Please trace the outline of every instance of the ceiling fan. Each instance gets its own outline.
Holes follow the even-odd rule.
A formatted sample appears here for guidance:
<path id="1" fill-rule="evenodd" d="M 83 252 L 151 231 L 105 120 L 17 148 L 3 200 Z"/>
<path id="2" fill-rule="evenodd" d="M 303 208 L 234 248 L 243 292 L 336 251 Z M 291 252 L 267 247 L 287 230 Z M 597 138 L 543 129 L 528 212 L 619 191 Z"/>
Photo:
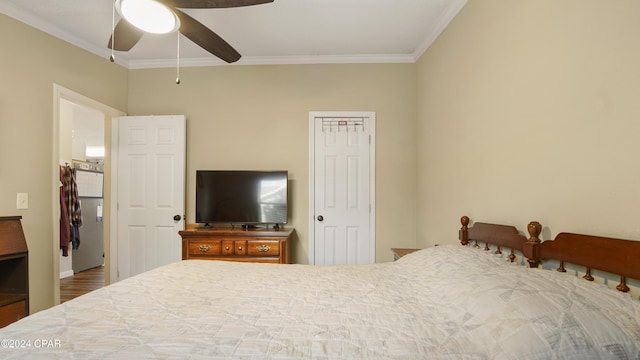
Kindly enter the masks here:
<path id="1" fill-rule="evenodd" d="M 275 0 L 152 0 L 147 2 L 154 6 L 164 5 L 175 22 L 174 27 L 164 32 L 169 32 L 177 30 L 183 35 L 207 51 L 228 63 L 232 63 L 240 59 L 241 55 L 221 37 L 201 23 L 179 9 L 229 8 L 256 5 L 273 2 Z M 133 0 L 115 0 L 115 7 L 123 18 L 114 26 L 112 35 L 109 40 L 108 49 L 120 51 L 129 51 L 142 37 L 145 32 L 131 23 L 124 12 L 125 3 L 133 3 Z M 149 11 L 143 10 L 139 14 L 144 20 L 149 20 Z"/>

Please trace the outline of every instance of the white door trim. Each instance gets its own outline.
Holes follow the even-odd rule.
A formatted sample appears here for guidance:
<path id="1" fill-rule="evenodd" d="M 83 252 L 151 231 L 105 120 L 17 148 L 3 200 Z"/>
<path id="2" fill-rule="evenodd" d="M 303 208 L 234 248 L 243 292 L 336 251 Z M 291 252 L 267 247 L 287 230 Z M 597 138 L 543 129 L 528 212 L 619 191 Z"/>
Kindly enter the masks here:
<path id="1" fill-rule="evenodd" d="M 73 103 L 88 107 L 104 113 L 105 117 L 105 130 L 108 130 L 112 118 L 125 115 L 125 113 L 119 110 L 106 105 L 76 92 L 54 83 L 53 86 L 53 98 L 52 165 L 52 173 L 51 192 L 53 208 L 52 216 L 53 230 L 52 238 L 53 254 L 53 296 L 54 306 L 60 303 L 60 291 L 59 287 L 60 273 L 60 227 L 59 188 L 60 181 L 59 178 L 60 145 L 59 141 L 60 133 L 60 101 L 64 99 Z M 105 199 L 104 205 L 106 212 L 112 204 Z M 108 186 L 109 184 L 105 182 L 105 193 L 109 191 Z M 108 284 L 110 280 L 109 276 L 105 276 L 105 282 Z M 105 177 L 109 170 L 109 166 L 105 166 Z M 105 237 L 105 244 L 109 242 L 109 237 Z M 109 148 L 109 144 L 105 141 L 105 148 Z M 109 271 L 109 263 L 104 267 Z M 105 159 L 107 165 L 110 159 Z M 110 254 L 104 254 L 108 258 Z"/>
<path id="2" fill-rule="evenodd" d="M 114 255 L 111 256 L 109 262 L 110 266 L 109 275 L 113 282 L 118 281 L 118 259 L 117 255 L 118 243 L 117 239 L 118 229 L 118 185 L 118 173 L 119 163 L 118 159 L 119 135 L 119 118 L 113 118 L 111 126 L 111 156 L 112 162 L 110 179 L 111 185 L 110 202 L 115 205 L 110 208 L 110 233 L 115 235 L 109 244 L 109 252 Z"/>
<path id="3" fill-rule="evenodd" d="M 369 228 L 371 256 L 370 262 L 375 263 L 376 252 L 375 215 L 376 204 L 375 199 L 375 180 L 376 176 L 375 161 L 376 138 L 375 134 L 376 116 L 376 112 L 356 111 L 313 111 L 309 113 L 308 127 L 309 125 L 309 245 L 308 243 L 309 251 L 309 264 L 315 265 L 315 198 L 314 194 L 315 184 L 315 132 L 314 119 L 320 117 L 327 117 L 347 118 L 351 117 L 368 118 L 370 121 L 370 162 L 369 166 L 370 172 L 370 191 L 369 195 L 371 210 L 370 208 L 369 218 L 370 230 Z"/>

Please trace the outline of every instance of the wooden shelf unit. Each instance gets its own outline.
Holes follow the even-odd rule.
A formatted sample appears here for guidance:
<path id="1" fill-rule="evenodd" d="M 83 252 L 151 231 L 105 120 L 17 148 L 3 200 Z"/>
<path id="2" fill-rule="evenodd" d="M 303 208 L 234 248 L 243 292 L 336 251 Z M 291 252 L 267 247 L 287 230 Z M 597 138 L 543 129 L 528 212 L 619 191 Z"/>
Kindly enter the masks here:
<path id="1" fill-rule="evenodd" d="M 195 259 L 275 263 L 288 264 L 288 246 L 293 229 L 269 230 L 259 229 L 225 228 L 201 230 L 191 227 L 179 232 L 182 238 L 182 260 Z"/>
<path id="2" fill-rule="evenodd" d="M 21 223 L 21 216 L 14 216 L 12 217 L 0 217 L 0 328 L 29 315 L 28 259 L 28 250 Z"/>

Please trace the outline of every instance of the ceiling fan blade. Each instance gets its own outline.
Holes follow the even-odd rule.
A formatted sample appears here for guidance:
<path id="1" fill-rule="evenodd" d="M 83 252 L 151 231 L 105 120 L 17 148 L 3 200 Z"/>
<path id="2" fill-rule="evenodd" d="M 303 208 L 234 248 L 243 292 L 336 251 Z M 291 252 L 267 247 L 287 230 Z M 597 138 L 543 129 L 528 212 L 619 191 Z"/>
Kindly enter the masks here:
<path id="1" fill-rule="evenodd" d="M 141 38 L 144 33 L 143 31 L 130 24 L 130 23 L 122 19 L 121 19 L 116 26 L 114 30 L 114 34 L 110 38 L 108 44 L 108 48 L 112 49 L 112 43 L 116 44 L 113 50 L 122 51 L 129 51 Z M 114 37 L 115 39 L 111 38 Z"/>
<path id="2" fill-rule="evenodd" d="M 275 0 L 161 0 L 161 2 L 172 7 L 183 8 L 228 8 L 257 5 L 272 2 Z"/>
<path id="3" fill-rule="evenodd" d="M 180 21 L 180 25 L 179 32 L 201 47 L 212 54 L 229 63 L 232 63 L 240 59 L 241 55 L 230 45 L 218 35 L 196 20 L 178 9 L 174 9 L 175 14 L 177 15 Z"/>

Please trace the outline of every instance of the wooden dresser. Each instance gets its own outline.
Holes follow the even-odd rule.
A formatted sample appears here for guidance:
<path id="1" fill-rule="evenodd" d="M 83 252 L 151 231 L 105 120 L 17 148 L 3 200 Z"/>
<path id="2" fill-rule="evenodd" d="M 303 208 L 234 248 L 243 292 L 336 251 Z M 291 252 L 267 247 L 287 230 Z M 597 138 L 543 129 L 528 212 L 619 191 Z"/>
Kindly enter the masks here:
<path id="1" fill-rule="evenodd" d="M 21 223 L 21 216 L 16 216 L 12 217 L 0 217 L 0 328 L 29 315 L 29 309 L 28 264 L 28 250 Z"/>
<path id="2" fill-rule="evenodd" d="M 182 260 L 193 259 L 220 260 L 250 262 L 278 263 L 283 264 L 288 263 L 288 247 L 293 229 L 272 230 L 254 229 L 245 230 L 241 228 L 227 228 L 202 230 L 187 227 L 187 230 L 178 232 L 182 238 Z"/>

